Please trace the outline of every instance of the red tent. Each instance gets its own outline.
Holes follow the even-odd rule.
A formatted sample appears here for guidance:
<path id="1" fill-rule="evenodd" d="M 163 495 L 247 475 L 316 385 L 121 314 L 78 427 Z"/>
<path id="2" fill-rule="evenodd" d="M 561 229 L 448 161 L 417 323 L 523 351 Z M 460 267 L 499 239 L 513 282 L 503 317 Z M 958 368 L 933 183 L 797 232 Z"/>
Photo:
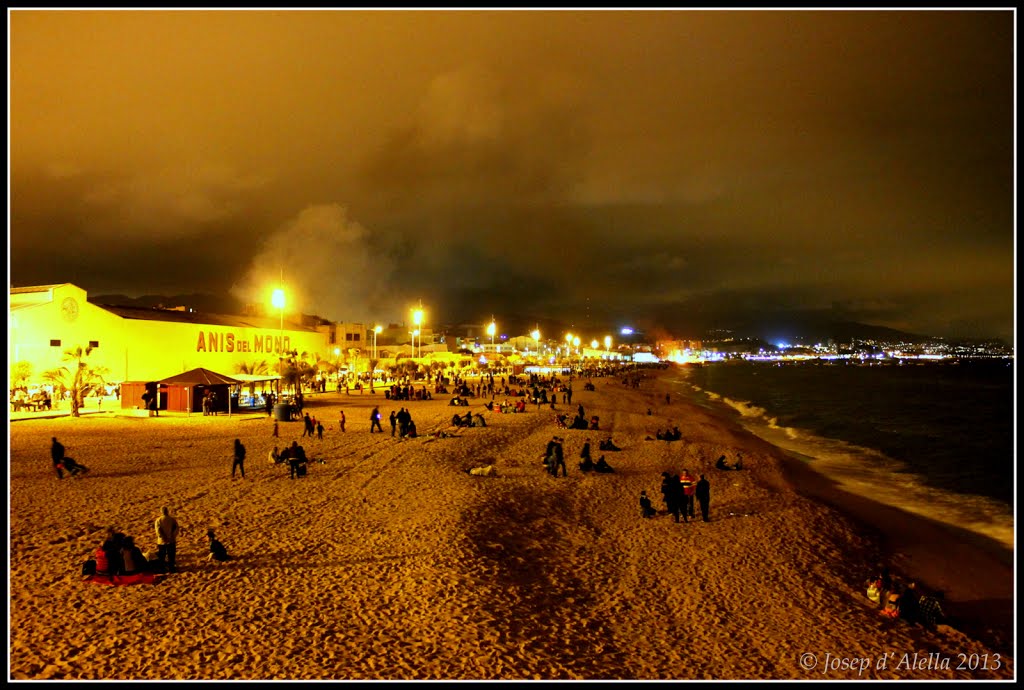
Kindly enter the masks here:
<path id="1" fill-rule="evenodd" d="M 185 411 L 189 412 L 202 410 L 202 399 L 208 390 L 216 394 L 215 411 L 225 410 L 231 414 L 231 402 L 230 387 L 243 382 L 204 368 L 196 368 L 164 379 L 158 382 L 167 389 L 167 409 L 173 411 Z"/>

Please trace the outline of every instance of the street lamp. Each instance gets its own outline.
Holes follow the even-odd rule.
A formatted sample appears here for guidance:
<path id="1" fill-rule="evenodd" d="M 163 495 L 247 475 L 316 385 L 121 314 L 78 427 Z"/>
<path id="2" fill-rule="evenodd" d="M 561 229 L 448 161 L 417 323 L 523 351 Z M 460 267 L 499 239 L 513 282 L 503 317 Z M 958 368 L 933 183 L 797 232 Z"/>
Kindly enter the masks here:
<path id="1" fill-rule="evenodd" d="M 580 338 L 579 336 L 575 336 L 573 339 L 573 343 L 577 350 L 577 354 L 579 354 Z"/>
<path id="2" fill-rule="evenodd" d="M 285 305 L 285 294 L 283 288 L 277 288 L 272 293 L 272 305 L 279 310 L 280 315 L 279 328 L 279 377 L 277 383 L 277 392 L 278 398 L 280 398 L 281 388 L 281 377 L 283 373 L 283 313 Z"/>
<path id="3" fill-rule="evenodd" d="M 377 336 L 382 330 L 382 326 L 378 325 L 374 328 L 373 334 L 374 332 L 373 349 L 373 357 L 376 361 L 377 357 Z"/>
<path id="4" fill-rule="evenodd" d="M 609 357 L 611 354 L 611 347 L 612 339 L 610 335 L 606 335 L 604 339 L 605 350 L 609 352 Z"/>
<path id="5" fill-rule="evenodd" d="M 573 340 L 573 336 L 571 333 L 567 333 L 565 339 L 567 343 L 567 357 L 571 355 L 571 351 Z"/>
<path id="6" fill-rule="evenodd" d="M 423 313 L 422 306 L 421 306 L 413 311 L 413 321 L 416 327 L 416 332 L 415 330 L 414 336 L 420 336 L 420 343 L 419 352 L 421 355 L 422 338 L 420 331 L 420 326 L 422 322 L 423 318 Z"/>
<path id="7" fill-rule="evenodd" d="M 492 353 L 494 350 L 494 338 L 496 330 L 496 325 L 492 315 L 492 319 L 490 323 L 487 328 L 487 332 L 491 339 L 492 349 Z"/>
<path id="8" fill-rule="evenodd" d="M 336 384 L 340 384 L 340 368 L 339 364 L 340 348 L 335 347 L 334 350 L 335 359 L 336 375 Z"/>
<path id="9" fill-rule="evenodd" d="M 539 356 L 539 343 L 540 333 L 539 328 L 535 328 L 531 333 L 531 335 L 535 341 L 535 350 Z"/>

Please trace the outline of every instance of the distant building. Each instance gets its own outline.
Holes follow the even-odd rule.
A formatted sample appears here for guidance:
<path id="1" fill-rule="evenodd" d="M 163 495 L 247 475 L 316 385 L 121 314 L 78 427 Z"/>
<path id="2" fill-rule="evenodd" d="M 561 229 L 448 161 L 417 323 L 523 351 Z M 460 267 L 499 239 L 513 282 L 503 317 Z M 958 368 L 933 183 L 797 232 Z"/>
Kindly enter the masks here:
<path id="1" fill-rule="evenodd" d="M 87 360 L 91 366 L 106 368 L 108 384 L 129 381 L 155 381 L 200 367 L 231 376 L 240 364 L 265 361 L 272 372 L 282 354 L 291 351 L 314 353 L 327 357 L 332 350 L 329 328 L 296 324 L 291 315 L 248 315 L 199 314 L 183 308 L 157 309 L 93 304 L 88 301 L 86 291 L 70 283 L 10 289 L 8 338 L 9 368 L 22 361 L 31 366 L 30 386 L 41 383 L 44 372 L 63 366 L 62 357 L 65 351 L 79 346 L 93 349 Z"/>

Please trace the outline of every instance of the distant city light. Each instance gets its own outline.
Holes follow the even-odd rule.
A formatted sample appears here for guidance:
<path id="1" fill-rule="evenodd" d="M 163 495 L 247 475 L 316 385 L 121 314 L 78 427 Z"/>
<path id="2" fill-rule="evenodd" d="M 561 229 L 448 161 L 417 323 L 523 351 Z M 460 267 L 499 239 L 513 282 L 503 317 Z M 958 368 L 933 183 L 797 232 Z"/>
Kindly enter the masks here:
<path id="1" fill-rule="evenodd" d="M 623 335 L 632 335 L 634 331 L 633 330 L 632 328 L 628 327 L 623 327 L 620 332 Z"/>

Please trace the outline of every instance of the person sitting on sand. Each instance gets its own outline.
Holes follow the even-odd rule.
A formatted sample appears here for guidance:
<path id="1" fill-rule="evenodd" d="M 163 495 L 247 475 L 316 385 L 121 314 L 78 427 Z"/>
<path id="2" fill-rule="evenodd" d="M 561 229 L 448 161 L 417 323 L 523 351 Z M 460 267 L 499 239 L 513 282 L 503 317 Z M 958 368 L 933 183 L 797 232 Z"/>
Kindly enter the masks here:
<path id="1" fill-rule="evenodd" d="M 209 529 L 207 534 L 209 539 L 209 558 L 223 562 L 231 559 L 225 546 L 220 541 L 216 539 L 215 534 L 213 529 Z"/>
<path id="2" fill-rule="evenodd" d="M 921 624 L 926 628 L 934 630 L 937 625 L 945 624 L 946 618 L 940 602 L 944 600 L 944 593 L 940 590 L 929 596 L 922 596 L 919 601 L 918 606 L 919 619 Z"/>
<path id="3" fill-rule="evenodd" d="M 121 551 L 121 555 L 124 568 L 124 574 L 129 575 L 139 573 L 143 573 L 148 571 L 148 563 L 140 548 L 134 543 L 134 539 L 130 536 L 125 536 L 122 541 Z"/>
<path id="4" fill-rule="evenodd" d="M 657 514 L 655 509 L 654 509 L 650 500 L 647 496 L 645 491 L 641 491 L 639 501 L 641 509 L 641 514 L 643 518 L 650 518 Z"/>
<path id="5" fill-rule="evenodd" d="M 599 450 L 608 451 L 621 451 L 621 448 L 615 445 L 610 437 L 605 440 L 601 440 L 599 443 Z"/>
<path id="6" fill-rule="evenodd" d="M 583 472 L 589 472 L 595 470 L 595 465 L 588 454 L 579 464 L 579 469 Z"/>
<path id="7" fill-rule="evenodd" d="M 277 446 L 274 446 L 273 450 L 268 453 L 268 458 L 270 463 L 275 464 L 280 462 L 280 453 Z"/>
<path id="8" fill-rule="evenodd" d="M 599 457 L 599 458 L 594 467 L 595 471 L 599 473 L 613 473 L 614 469 L 607 463 L 603 455 Z"/>
<path id="9" fill-rule="evenodd" d="M 721 455 L 716 462 L 715 468 L 719 470 L 730 470 L 731 468 L 727 465 L 725 461 L 726 457 L 725 455 Z"/>

